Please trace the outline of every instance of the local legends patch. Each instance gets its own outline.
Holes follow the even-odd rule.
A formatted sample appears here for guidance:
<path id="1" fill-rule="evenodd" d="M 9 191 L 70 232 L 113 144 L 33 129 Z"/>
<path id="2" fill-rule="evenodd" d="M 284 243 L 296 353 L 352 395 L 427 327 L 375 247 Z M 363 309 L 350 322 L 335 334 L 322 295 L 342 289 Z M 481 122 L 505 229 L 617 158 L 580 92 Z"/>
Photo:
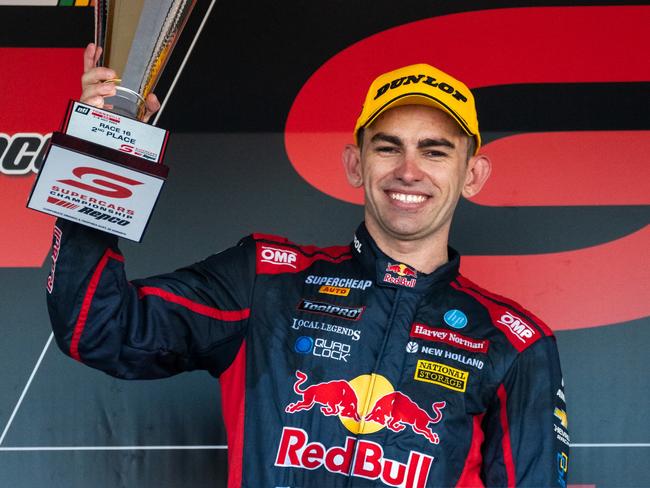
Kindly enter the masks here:
<path id="1" fill-rule="evenodd" d="M 359 319 L 361 316 L 365 307 L 351 307 L 304 299 L 302 299 L 298 305 L 297 309 L 301 311 L 327 315 L 355 321 Z"/>

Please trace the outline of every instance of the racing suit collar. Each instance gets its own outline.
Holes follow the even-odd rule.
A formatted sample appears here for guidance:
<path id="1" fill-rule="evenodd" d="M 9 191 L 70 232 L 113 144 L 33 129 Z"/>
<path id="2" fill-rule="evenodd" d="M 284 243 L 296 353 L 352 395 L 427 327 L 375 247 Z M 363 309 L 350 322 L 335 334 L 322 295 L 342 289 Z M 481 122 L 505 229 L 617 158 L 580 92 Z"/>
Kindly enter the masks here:
<path id="1" fill-rule="evenodd" d="M 351 248 L 354 255 L 369 274 L 376 276 L 375 281 L 378 286 L 409 289 L 416 291 L 423 291 L 434 286 L 446 285 L 458 275 L 460 263 L 460 257 L 457 251 L 448 246 L 449 261 L 430 273 L 422 273 L 405 264 L 393 259 L 381 251 L 367 230 L 363 221 L 356 230 Z"/>

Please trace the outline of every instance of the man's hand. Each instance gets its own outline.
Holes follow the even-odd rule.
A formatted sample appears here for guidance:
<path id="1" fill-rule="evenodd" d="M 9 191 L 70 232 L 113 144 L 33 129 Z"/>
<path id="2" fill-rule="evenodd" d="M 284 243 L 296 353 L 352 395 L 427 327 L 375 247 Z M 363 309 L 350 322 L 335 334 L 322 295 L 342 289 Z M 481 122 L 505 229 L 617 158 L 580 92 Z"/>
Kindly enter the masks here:
<path id="1" fill-rule="evenodd" d="M 100 108 L 112 109 L 112 105 L 105 103 L 105 98 L 116 95 L 116 89 L 113 83 L 105 83 L 105 81 L 117 78 L 117 75 L 114 70 L 104 67 L 96 67 L 97 61 L 101 55 L 102 51 L 102 47 L 97 47 L 94 43 L 90 43 L 86 48 L 84 54 L 84 73 L 81 78 L 82 92 L 80 99 L 81 102 Z M 148 122 L 151 116 L 159 110 L 161 106 L 155 94 L 151 93 L 145 98 L 145 114 L 142 122 Z"/>

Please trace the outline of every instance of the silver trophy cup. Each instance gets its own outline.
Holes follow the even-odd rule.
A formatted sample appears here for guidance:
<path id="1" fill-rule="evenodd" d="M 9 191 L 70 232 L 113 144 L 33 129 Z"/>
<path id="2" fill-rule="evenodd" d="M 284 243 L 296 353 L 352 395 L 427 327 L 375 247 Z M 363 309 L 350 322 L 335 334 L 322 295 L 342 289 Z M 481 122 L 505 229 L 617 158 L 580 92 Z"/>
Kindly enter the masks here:
<path id="1" fill-rule="evenodd" d="M 95 43 L 103 48 L 103 53 L 97 64 L 109 67 L 117 73 L 120 81 L 116 83 L 117 95 L 107 99 L 106 103 L 114 105 L 111 111 L 141 120 L 145 113 L 144 101 L 147 95 L 152 92 L 197 0 L 95 0 Z"/>

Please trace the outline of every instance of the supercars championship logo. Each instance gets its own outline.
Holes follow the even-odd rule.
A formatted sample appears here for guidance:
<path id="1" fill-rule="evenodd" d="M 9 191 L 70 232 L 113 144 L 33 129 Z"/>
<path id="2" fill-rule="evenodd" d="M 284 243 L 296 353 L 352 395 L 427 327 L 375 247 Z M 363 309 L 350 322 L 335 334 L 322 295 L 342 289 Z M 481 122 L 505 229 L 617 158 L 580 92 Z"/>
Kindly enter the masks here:
<path id="1" fill-rule="evenodd" d="M 285 413 L 294 414 L 315 409 L 325 416 L 336 416 L 352 434 L 373 433 L 386 428 L 398 434 L 408 428 L 413 433 L 421 436 L 434 445 L 439 444 L 440 438 L 432 428 L 443 419 L 444 401 L 433 402 L 428 409 L 423 408 L 406 394 L 395 390 L 387 379 L 380 375 L 364 374 L 350 380 L 339 379 L 303 386 L 308 380 L 308 375 L 297 369 L 296 374 L 297 379 L 293 386 L 294 393 L 299 396 L 298 400 L 287 405 Z M 434 458 L 421 452 L 411 451 L 405 463 L 387 458 L 381 445 L 367 440 L 360 440 L 354 437 L 347 437 L 343 446 L 334 446 L 327 448 L 318 442 L 309 442 L 308 434 L 303 429 L 284 427 L 279 443 L 275 462 L 275 466 L 309 469 L 325 468 L 332 473 L 378 480 L 390 486 L 424 487 Z M 365 398 L 367 393 L 371 396 L 366 408 L 359 403 L 359 397 Z"/>

